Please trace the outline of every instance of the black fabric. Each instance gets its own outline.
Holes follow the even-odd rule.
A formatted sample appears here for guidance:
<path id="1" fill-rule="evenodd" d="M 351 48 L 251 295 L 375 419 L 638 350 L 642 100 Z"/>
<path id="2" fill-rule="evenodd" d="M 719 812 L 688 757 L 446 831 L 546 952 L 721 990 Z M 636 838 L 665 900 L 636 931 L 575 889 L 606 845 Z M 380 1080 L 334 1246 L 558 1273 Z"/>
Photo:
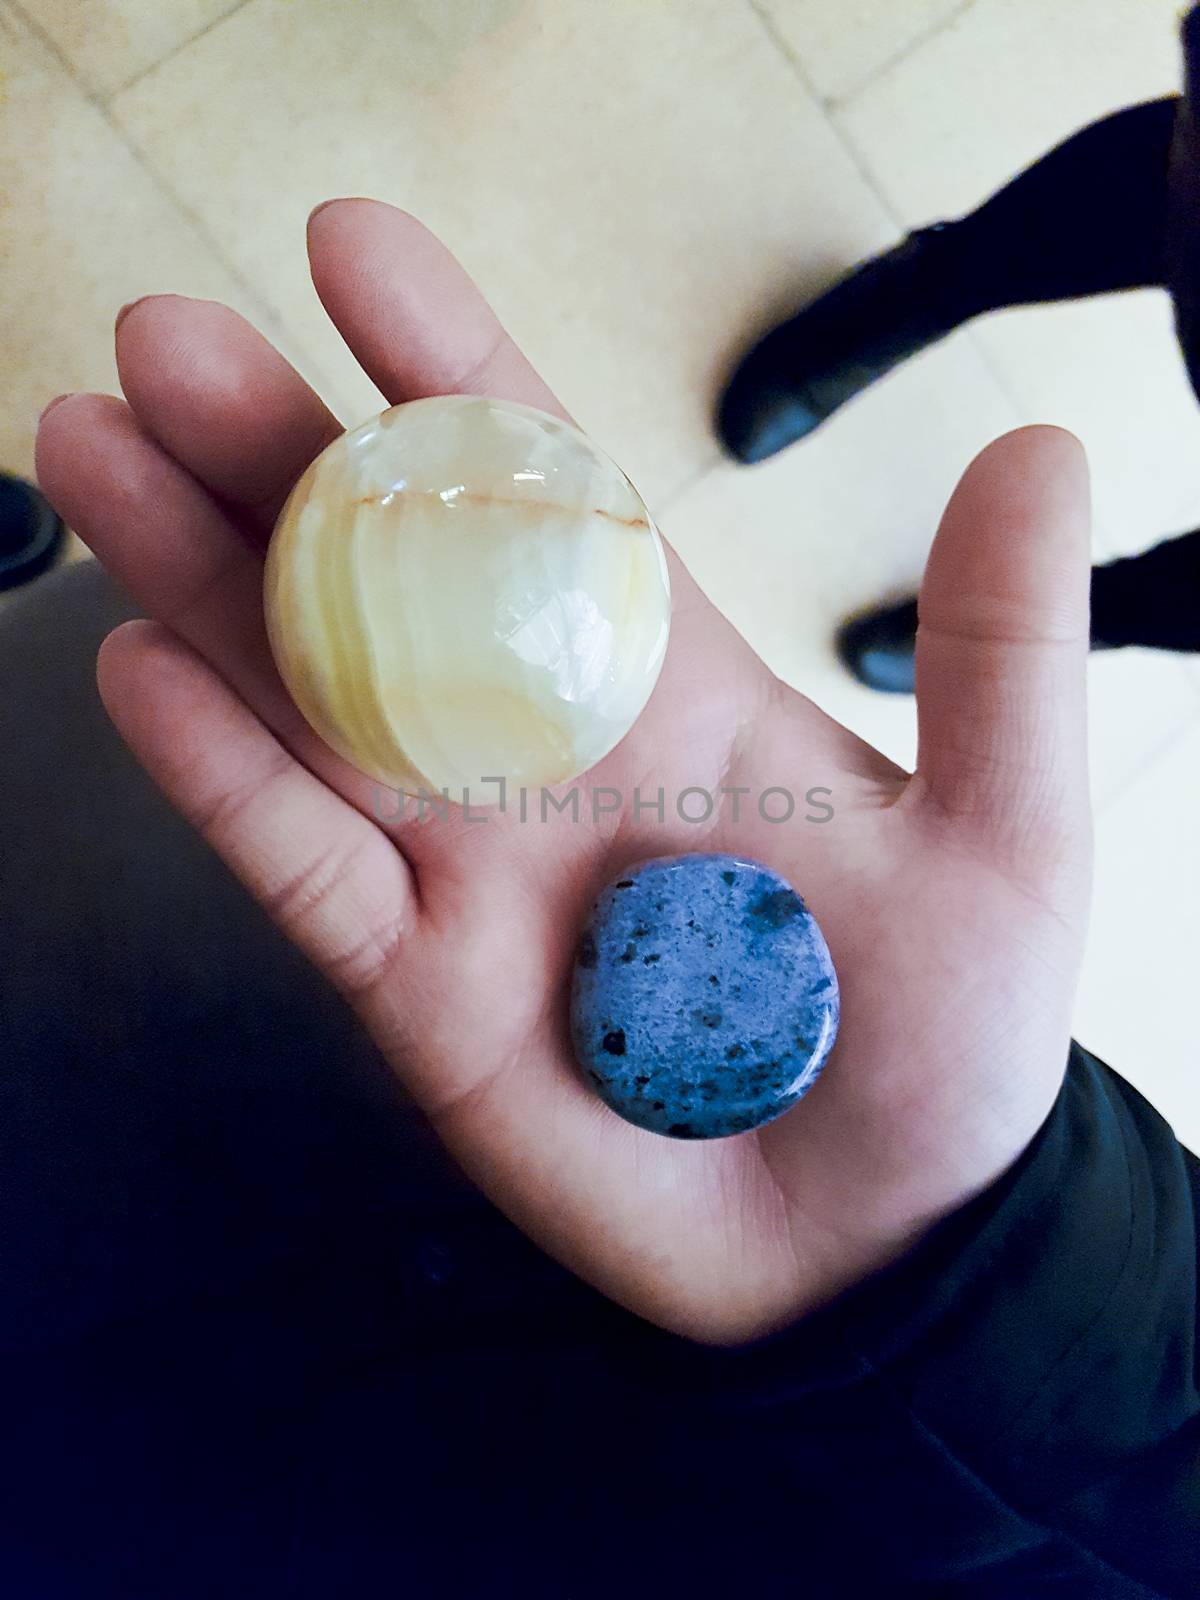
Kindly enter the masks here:
<path id="1" fill-rule="evenodd" d="M 1165 258 L 1166 280 L 1171 289 L 1179 338 L 1194 391 L 1200 396 L 1200 102 L 1200 6 L 1190 10 L 1183 24 L 1184 68 L 1184 96 L 1178 105 L 1170 161 Z"/>
<path id="2" fill-rule="evenodd" d="M 1145 552 L 1094 568 L 1091 581 L 1091 636 L 1096 645 L 1142 645 L 1177 651 L 1200 651 L 1200 530 L 1165 541 Z"/>
<path id="3" fill-rule="evenodd" d="M 952 264 L 963 317 L 1012 305 L 1044 303 L 1166 283 L 1166 238 L 1170 157 L 1179 98 L 1169 97 L 1123 109 L 1083 128 L 1028 167 L 969 215 L 950 225 L 945 234 L 945 257 Z"/>
<path id="4" fill-rule="evenodd" d="M 872 1582 L 892 1594 L 1005 1597 L 1195 1595 L 1200 1547 L 1196 1344 L 1198 1167 L 1156 1113 L 1118 1076 L 1075 1048 L 1061 1098 L 1023 1159 L 987 1193 L 938 1229 L 910 1258 L 800 1326 L 738 1351 L 707 1350 L 663 1334 L 618 1311 L 547 1260 L 490 1208 L 467 1193 L 437 1213 L 377 1228 L 351 1201 L 304 1256 L 265 1262 L 259 1274 L 91 1322 L 72 1307 L 73 1283 L 50 1286 L 64 1306 L 62 1339 L 25 1340 L 4 1362 L 5 1453 L 0 1474 L 0 1592 L 30 1599 L 369 1594 L 554 1597 L 762 1594 L 847 1595 Z"/>
<path id="5" fill-rule="evenodd" d="M 1197 1165 L 1128 1085 L 1077 1049 L 1053 1113 L 1015 1168 L 903 1263 L 809 1322 L 746 1349 L 716 1353 L 661 1334 L 603 1301 L 529 1244 L 455 1173 L 350 1016 L 166 804 L 123 749 L 97 705 L 91 667 L 98 639 L 132 609 L 93 565 L 59 572 L 15 599 L 0 624 L 0 744 L 5 750 L 0 885 L 0 1287 L 0 1594 L 7 1600 L 328 1600 L 329 1595 L 544 1600 L 746 1596 L 1121 1597 L 1195 1594 L 1200 1507 L 1195 1365 Z"/>

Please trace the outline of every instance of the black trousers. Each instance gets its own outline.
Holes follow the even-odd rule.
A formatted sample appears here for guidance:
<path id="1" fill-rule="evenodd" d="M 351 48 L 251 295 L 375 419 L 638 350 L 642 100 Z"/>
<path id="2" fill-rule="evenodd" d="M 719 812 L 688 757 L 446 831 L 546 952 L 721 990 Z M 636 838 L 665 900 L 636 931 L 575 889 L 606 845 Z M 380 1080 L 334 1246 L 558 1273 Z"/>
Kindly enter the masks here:
<path id="1" fill-rule="evenodd" d="M 1184 37 L 1189 61 L 1187 94 L 1130 107 L 1085 128 L 1043 157 L 968 216 L 945 226 L 937 245 L 941 283 L 935 291 L 957 322 L 1003 307 L 1057 301 L 1150 286 L 1165 286 L 1172 294 L 1181 346 L 1194 389 L 1200 399 L 1200 135 L 1195 118 L 1193 65 L 1200 57 L 1200 7 L 1186 19 Z M 1097 644 L 1137 644 L 1182 651 L 1200 651 L 1200 534 L 1199 530 L 1170 539 L 1139 555 L 1095 568 L 1092 580 L 1092 635 Z"/>

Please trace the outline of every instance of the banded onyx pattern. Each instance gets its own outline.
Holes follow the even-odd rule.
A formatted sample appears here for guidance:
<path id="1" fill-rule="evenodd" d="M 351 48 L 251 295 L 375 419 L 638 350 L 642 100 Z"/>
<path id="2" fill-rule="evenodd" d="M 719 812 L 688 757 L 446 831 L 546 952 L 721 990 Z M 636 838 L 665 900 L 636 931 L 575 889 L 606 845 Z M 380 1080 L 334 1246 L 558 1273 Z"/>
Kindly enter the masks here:
<path id="1" fill-rule="evenodd" d="M 670 614 L 669 584 L 662 541 L 637 491 L 617 466 L 573 425 L 532 408 L 475 396 L 446 396 L 397 405 L 333 442 L 302 474 L 280 515 L 267 556 L 264 599 L 271 648 L 287 688 L 315 732 L 359 770 L 396 789 L 458 792 L 492 776 L 531 786 L 563 783 L 595 764 L 629 731 L 650 696 L 665 656 Z"/>

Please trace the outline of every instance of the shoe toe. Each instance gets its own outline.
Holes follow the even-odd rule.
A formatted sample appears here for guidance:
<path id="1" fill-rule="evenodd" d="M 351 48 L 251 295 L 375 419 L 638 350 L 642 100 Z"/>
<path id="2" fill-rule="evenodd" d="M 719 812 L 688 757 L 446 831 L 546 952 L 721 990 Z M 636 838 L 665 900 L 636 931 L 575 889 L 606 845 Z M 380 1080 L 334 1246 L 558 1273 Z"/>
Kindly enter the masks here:
<path id="1" fill-rule="evenodd" d="M 879 692 L 911 694 L 915 686 L 915 614 L 910 621 L 909 612 L 916 610 L 907 606 L 896 610 L 878 611 L 851 620 L 839 630 L 836 640 L 837 653 L 842 662 L 859 682 Z"/>
<path id="2" fill-rule="evenodd" d="M 733 377 L 722 398 L 717 417 L 717 432 L 727 451 L 744 464 L 752 464 L 769 458 L 815 429 L 822 418 L 801 394 L 788 390 L 776 382 L 762 382 L 747 365 Z"/>
<path id="3" fill-rule="evenodd" d="M 867 648 L 859 657 L 855 674 L 863 684 L 879 692 L 901 694 L 912 694 L 915 686 L 914 661 L 912 655 L 903 655 L 893 650 Z"/>
<path id="4" fill-rule="evenodd" d="M 0 474 L 0 590 L 15 587 L 30 580 L 54 563 L 64 539 L 64 527 L 54 510 L 34 486 L 11 476 Z"/>

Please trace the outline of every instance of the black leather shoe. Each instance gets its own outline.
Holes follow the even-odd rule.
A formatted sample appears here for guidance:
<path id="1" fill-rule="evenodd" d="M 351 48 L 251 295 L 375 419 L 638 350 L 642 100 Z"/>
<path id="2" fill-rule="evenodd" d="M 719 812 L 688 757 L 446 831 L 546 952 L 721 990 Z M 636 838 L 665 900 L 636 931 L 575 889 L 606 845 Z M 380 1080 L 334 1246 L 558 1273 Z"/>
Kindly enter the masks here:
<path id="1" fill-rule="evenodd" d="M 824 295 L 764 337 L 739 363 L 720 400 L 717 421 L 718 436 L 729 452 L 744 463 L 762 461 L 813 430 L 834 411 L 896 365 L 947 334 L 966 318 L 957 305 L 956 277 L 947 258 L 953 225 L 940 223 L 914 233 L 888 253 L 865 262 Z"/>
<path id="2" fill-rule="evenodd" d="M 63 524 L 50 505 L 35 487 L 15 477 L 0 473 L 0 590 L 12 588 L 25 583 L 54 564 L 61 549 L 65 533 Z"/>
<path id="3" fill-rule="evenodd" d="M 840 629 L 836 637 L 836 646 L 839 657 L 858 681 L 875 690 L 891 693 L 913 693 L 915 686 L 915 641 L 917 629 L 917 601 L 913 599 L 890 607 L 878 608 L 850 620 Z"/>

